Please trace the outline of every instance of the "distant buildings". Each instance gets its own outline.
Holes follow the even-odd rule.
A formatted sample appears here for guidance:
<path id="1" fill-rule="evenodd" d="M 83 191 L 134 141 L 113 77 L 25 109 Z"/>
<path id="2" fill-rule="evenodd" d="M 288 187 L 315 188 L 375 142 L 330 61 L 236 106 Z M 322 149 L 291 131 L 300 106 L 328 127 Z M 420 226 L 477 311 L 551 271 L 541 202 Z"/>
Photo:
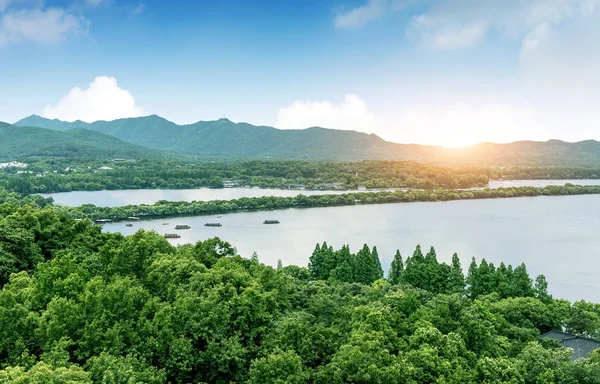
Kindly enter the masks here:
<path id="1" fill-rule="evenodd" d="M 224 180 L 223 183 L 223 187 L 226 188 L 231 188 L 238 187 L 243 185 L 243 181 L 241 180 Z"/>
<path id="2" fill-rule="evenodd" d="M 554 330 L 541 335 L 541 337 L 555 340 L 559 344 L 564 347 L 569 348 L 573 350 L 572 357 L 573 361 L 580 358 L 588 358 L 592 351 L 600 348 L 600 341 L 589 338 Z"/>
<path id="3" fill-rule="evenodd" d="M 134 159 L 128 159 L 120 158 L 116 158 L 111 160 L 113 162 L 129 162 L 134 163 L 137 161 Z"/>
<path id="4" fill-rule="evenodd" d="M 19 162 L 17 161 L 12 161 L 10 162 L 4 163 L 0 163 L 0 169 L 15 167 L 20 168 L 24 168 L 28 167 L 28 164 Z"/>
<path id="5" fill-rule="evenodd" d="M 103 171 L 109 171 L 113 170 L 113 168 L 106 166 L 101 166 L 103 167 L 99 167 L 98 170 Z"/>

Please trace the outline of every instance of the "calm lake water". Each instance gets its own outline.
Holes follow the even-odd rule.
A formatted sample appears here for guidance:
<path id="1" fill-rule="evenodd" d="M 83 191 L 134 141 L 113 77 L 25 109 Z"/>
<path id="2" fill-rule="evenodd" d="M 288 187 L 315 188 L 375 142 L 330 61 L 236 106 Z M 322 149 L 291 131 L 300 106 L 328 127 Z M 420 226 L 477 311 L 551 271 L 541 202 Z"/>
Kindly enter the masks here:
<path id="1" fill-rule="evenodd" d="M 215 189 L 201 188 L 199 189 L 167 190 L 149 190 L 79 191 L 47 194 L 43 194 L 44 197 L 52 197 L 57 204 L 75 206 L 90 204 L 109 207 L 142 204 L 153 204 L 160 200 L 179 201 L 230 200 L 245 197 L 278 196 L 283 197 L 301 195 L 336 194 L 358 191 L 316 191 L 248 188 L 237 188 Z M 563 185 L 567 183 L 582 185 L 600 185 L 600 180 L 514 180 L 510 181 L 490 181 L 489 188 L 521 186 L 533 186 L 540 187 L 550 185 Z"/>
<path id="2" fill-rule="evenodd" d="M 284 210 L 263 212 L 225 214 L 221 217 L 211 216 L 161 219 L 133 223 L 133 227 L 126 227 L 124 223 L 106 224 L 103 230 L 131 234 L 141 228 L 154 230 L 161 234 L 174 232 L 175 224 L 188 224 L 192 229 L 177 231 L 182 237 L 170 241 L 174 244 L 192 242 L 218 236 L 232 243 L 243 257 L 249 257 L 255 250 L 263 263 L 275 265 L 278 258 L 285 264 L 306 265 L 316 243 L 325 241 L 337 248 L 349 243 L 352 251 L 357 251 L 363 244 L 376 245 L 386 272 L 396 249 L 400 249 L 404 258 L 412 253 L 416 245 L 420 244 L 426 251 L 431 245 L 435 246 L 439 260 L 449 262 L 453 253 L 458 252 L 465 271 L 474 255 L 479 262 L 482 257 L 498 265 L 502 261 L 515 265 L 525 262 L 532 278 L 541 273 L 547 277 L 551 291 L 555 296 L 575 300 L 584 299 L 600 303 L 600 195 L 545 197 L 374 205 Z M 278 219 L 281 223 L 277 225 L 262 225 L 264 219 Z M 220 222 L 224 225 L 218 228 L 204 227 L 204 222 Z"/>

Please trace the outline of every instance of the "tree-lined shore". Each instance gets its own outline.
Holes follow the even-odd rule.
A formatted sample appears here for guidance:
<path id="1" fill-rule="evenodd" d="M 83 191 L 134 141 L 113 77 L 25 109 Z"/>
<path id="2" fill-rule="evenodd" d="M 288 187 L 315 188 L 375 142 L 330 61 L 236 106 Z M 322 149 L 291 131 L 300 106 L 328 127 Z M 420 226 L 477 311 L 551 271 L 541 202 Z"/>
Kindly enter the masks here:
<path id="1" fill-rule="evenodd" d="M 489 199 L 546 196 L 559 196 L 600 194 L 600 186 L 580 186 L 567 184 L 563 186 L 529 187 L 500 188 L 496 189 L 452 190 L 422 190 L 367 192 L 307 196 L 300 194 L 294 197 L 273 197 L 275 196 L 222 200 L 183 202 L 160 201 L 152 205 L 133 205 L 113 207 L 100 207 L 88 204 L 77 207 L 64 207 L 72 217 L 82 219 L 107 219 L 117 221 L 126 220 L 130 217 L 137 217 L 145 219 L 186 216 L 194 216 L 241 212 L 266 211 L 281 209 L 345 206 L 372 204 L 404 203 L 419 202 L 438 202 L 460 200 Z"/>

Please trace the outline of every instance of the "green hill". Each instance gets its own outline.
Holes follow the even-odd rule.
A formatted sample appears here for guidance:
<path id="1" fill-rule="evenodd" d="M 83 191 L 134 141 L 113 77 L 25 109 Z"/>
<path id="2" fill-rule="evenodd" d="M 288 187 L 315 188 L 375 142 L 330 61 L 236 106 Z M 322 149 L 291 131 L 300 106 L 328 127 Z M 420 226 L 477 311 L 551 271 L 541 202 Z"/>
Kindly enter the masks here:
<path id="1" fill-rule="evenodd" d="M 38 127 L 22 127 L 0 122 L 0 160 L 10 160 L 18 158 L 52 156 L 53 157 L 105 158 L 123 157 L 128 158 L 159 158 L 169 156 L 160 151 L 150 150 L 141 146 L 125 142 L 112 136 L 80 128 L 70 129 L 62 132 Z"/>
<path id="2" fill-rule="evenodd" d="M 90 123 L 52 120 L 33 115 L 14 124 L 21 126 L 34 126 L 61 131 L 77 128 L 82 128 L 113 136 L 130 143 L 157 149 L 209 158 L 231 159 L 240 158 L 264 158 L 350 161 L 371 160 L 410 160 L 443 164 L 470 164 L 503 166 L 518 165 L 575 166 L 600 165 L 600 143 L 593 140 L 572 143 L 555 140 L 544 142 L 523 141 L 506 144 L 483 143 L 464 148 L 451 148 L 387 142 L 376 135 L 352 131 L 335 130 L 316 127 L 298 130 L 281 130 L 266 126 L 256 126 L 246 123 L 235 123 L 227 119 L 212 121 L 202 121 L 188 125 L 178 125 L 156 115 Z"/>

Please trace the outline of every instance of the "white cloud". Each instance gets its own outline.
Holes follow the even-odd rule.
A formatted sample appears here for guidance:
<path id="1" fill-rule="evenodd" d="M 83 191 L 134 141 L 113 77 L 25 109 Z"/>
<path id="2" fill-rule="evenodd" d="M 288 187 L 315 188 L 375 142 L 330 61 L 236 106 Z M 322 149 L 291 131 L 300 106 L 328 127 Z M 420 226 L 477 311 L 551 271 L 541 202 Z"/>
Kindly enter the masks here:
<path id="1" fill-rule="evenodd" d="M 367 0 L 365 4 L 352 9 L 346 10 L 337 14 L 334 18 L 334 25 L 339 28 L 349 29 L 358 28 L 376 20 L 404 9 L 414 3 L 422 2 L 424 0 Z"/>
<path id="2" fill-rule="evenodd" d="M 66 121 L 70 121 L 81 120 L 87 122 L 91 122 L 99 120 L 112 120 L 120 118 L 132 117 L 136 117 L 144 115 L 144 109 L 137 106 L 133 97 L 128 91 L 119 87 L 115 78 L 113 77 L 100 76 L 95 78 L 88 88 L 83 90 L 78 87 L 73 88 L 68 94 L 60 99 L 57 104 L 46 106 L 43 111 L 42 116 L 49 118 L 55 118 Z"/>
<path id="3" fill-rule="evenodd" d="M 458 25 L 450 25 L 439 28 L 435 27 L 435 22 L 423 14 L 414 18 L 412 25 L 413 33 L 416 31 L 419 35 L 419 37 L 427 46 L 443 50 L 467 47 L 475 45 L 482 41 L 486 33 L 489 26 L 487 22 L 483 21 L 472 21 Z"/>
<path id="4" fill-rule="evenodd" d="M 363 5 L 335 16 L 334 23 L 339 28 L 356 28 L 379 19 L 407 9 L 413 3 L 421 5 L 422 10 L 420 14 L 413 16 L 413 20 L 407 27 L 406 32 L 428 47 L 447 50 L 474 46 L 482 42 L 488 33 L 492 31 L 519 39 L 530 34 L 544 24 L 552 26 L 560 25 L 583 12 L 590 12 L 600 4 L 600 0 L 434 0 L 367 0 Z"/>
<path id="5" fill-rule="evenodd" d="M 0 0 L 0 12 L 3 12 L 13 1 L 14 0 Z"/>
<path id="6" fill-rule="evenodd" d="M 458 146 L 469 145 L 485 141 L 503 143 L 526 139 L 541 140 L 549 139 L 547 132 L 541 121 L 537 110 L 530 106 L 517 106 L 499 103 L 486 105 L 459 104 L 443 107 L 432 107 L 420 109 L 409 109 L 402 112 L 392 120 L 385 131 L 380 132 L 380 137 L 393 141 L 407 143 L 423 143 L 450 146 Z"/>
<path id="7" fill-rule="evenodd" d="M 485 141 L 496 142 L 510 142 L 527 139 L 536 140 L 546 140 L 550 138 L 537 110 L 529 105 L 516 106 L 506 103 L 495 103 L 478 105 L 470 104 L 408 106 L 396 113 L 375 117 L 363 100 L 356 95 L 348 94 L 340 104 L 334 104 L 328 101 L 311 102 L 307 101 L 296 101 L 289 106 L 279 110 L 276 127 L 284 129 L 300 129 L 315 126 L 330 128 L 353 130 L 368 133 L 374 133 L 386 140 L 402 143 L 411 143 L 432 144 L 448 146 L 463 146 Z"/>
<path id="8" fill-rule="evenodd" d="M 600 38 L 600 7 L 594 7 L 595 3 L 590 2 L 587 7 L 582 8 L 580 12 L 571 16 L 571 21 L 562 25 L 543 24 L 524 39 L 520 54 L 520 67 L 523 92 L 527 98 L 535 102 L 536 106 L 544 111 L 545 119 L 556 135 L 566 131 L 576 139 L 593 137 L 597 138 L 597 128 L 600 121 L 600 111 L 597 106 L 597 100 L 600 100 L 600 47 L 597 42 Z"/>
<path id="9" fill-rule="evenodd" d="M 0 16 L 0 46 L 11 44 L 15 44 L 27 41 L 42 43 L 56 43 L 62 41 L 68 36 L 85 30 L 86 24 L 86 20 L 71 14 L 60 8 L 55 8 L 45 9 L 38 8 L 32 9 L 10 10 Z"/>
<path id="10" fill-rule="evenodd" d="M 277 118 L 276 127 L 283 129 L 299 129 L 316 126 L 328 128 L 351 130 L 355 130 L 370 133 L 376 130 L 377 124 L 365 101 L 353 94 L 346 94 L 344 100 L 339 104 L 334 104 L 328 101 L 296 101 L 289 106 L 280 109 Z"/>
<path id="11" fill-rule="evenodd" d="M 337 27 L 342 28 L 357 28 L 366 24 L 383 16 L 388 6 L 388 0 L 369 0 L 366 4 L 339 14 L 335 17 L 334 22 Z"/>

